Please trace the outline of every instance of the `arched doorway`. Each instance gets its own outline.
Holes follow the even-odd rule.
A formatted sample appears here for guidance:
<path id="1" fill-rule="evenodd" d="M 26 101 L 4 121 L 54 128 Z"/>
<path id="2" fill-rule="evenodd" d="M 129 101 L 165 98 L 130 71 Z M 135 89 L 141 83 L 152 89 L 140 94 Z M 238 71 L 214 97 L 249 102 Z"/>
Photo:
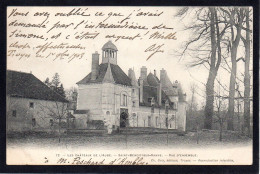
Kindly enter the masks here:
<path id="1" fill-rule="evenodd" d="M 128 124 L 128 114 L 126 112 L 122 112 L 120 115 L 120 127 L 126 127 Z"/>

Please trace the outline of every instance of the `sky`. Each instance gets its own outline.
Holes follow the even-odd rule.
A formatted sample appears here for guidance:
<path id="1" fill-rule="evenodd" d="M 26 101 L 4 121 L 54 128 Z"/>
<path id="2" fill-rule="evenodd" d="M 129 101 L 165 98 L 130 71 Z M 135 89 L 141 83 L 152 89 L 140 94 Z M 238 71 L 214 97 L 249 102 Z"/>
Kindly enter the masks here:
<path id="1" fill-rule="evenodd" d="M 138 25 L 154 26 L 162 24 L 174 28 L 170 30 L 158 30 L 148 29 L 149 33 L 145 35 L 147 31 L 126 29 L 93 29 L 79 28 L 76 30 L 69 27 L 67 29 L 61 28 L 53 29 L 47 33 L 47 29 L 33 28 L 34 29 L 8 26 L 7 31 L 7 46 L 18 41 L 21 44 L 29 43 L 31 49 L 21 49 L 18 51 L 31 54 L 30 58 L 23 58 L 19 60 L 19 57 L 11 56 L 7 56 L 7 69 L 31 73 L 44 82 L 47 77 L 51 79 L 56 72 L 60 75 L 60 79 L 63 84 L 65 89 L 72 87 L 77 87 L 76 83 L 85 77 L 91 70 L 91 60 L 92 54 L 96 51 L 101 54 L 101 48 L 107 41 L 111 40 L 116 46 L 118 50 L 118 56 L 117 61 L 122 70 L 127 74 L 129 68 L 133 68 L 138 79 L 140 74 L 140 69 L 143 65 L 147 67 L 148 73 L 156 70 L 159 77 L 159 71 L 163 68 L 166 70 L 169 77 L 172 82 L 178 80 L 187 94 L 188 99 L 191 95 L 190 90 L 190 85 L 195 82 L 198 86 L 198 93 L 203 94 L 205 90 L 205 86 L 208 75 L 208 70 L 202 66 L 193 68 L 187 68 L 187 58 L 183 57 L 182 59 L 175 54 L 182 50 L 185 42 L 190 38 L 192 33 L 183 30 L 186 24 L 192 23 L 192 18 L 187 18 L 181 19 L 174 16 L 180 7 L 80 7 L 86 14 L 91 13 L 90 17 L 77 16 L 63 17 L 53 17 L 56 12 L 68 12 L 77 7 L 8 7 L 7 14 L 11 14 L 12 10 L 16 9 L 20 12 L 29 12 L 28 16 L 12 16 L 7 19 L 7 24 L 16 20 L 23 22 L 38 23 L 46 19 L 48 26 L 48 30 L 53 25 L 58 22 L 66 24 L 74 23 L 73 27 L 78 23 L 83 20 L 89 24 L 95 24 L 109 17 L 105 22 L 110 23 L 116 23 L 132 13 L 129 22 Z M 85 50 L 76 50 L 75 53 L 84 53 L 83 59 L 75 59 L 68 63 L 67 59 L 57 59 L 53 61 L 53 58 L 37 58 L 35 55 L 37 45 L 41 45 L 47 42 L 58 44 L 64 42 L 75 45 L 80 44 L 85 47 Z M 50 38 L 46 41 L 29 38 L 25 39 L 17 37 L 10 37 L 11 33 L 16 30 L 28 34 L 32 33 L 46 36 L 46 38 Z M 149 39 L 149 35 L 157 31 L 163 34 L 175 33 L 177 40 Z M 154 44 L 160 45 L 163 44 L 164 53 L 156 53 L 148 60 L 145 59 L 152 53 L 144 51 L 150 46 Z M 84 32 L 96 32 L 100 33 L 98 37 L 94 39 L 83 39 L 81 40 L 71 37 Z M 118 40 L 105 38 L 106 35 L 110 34 L 130 36 L 136 36 L 139 32 L 142 37 L 134 40 L 120 39 Z M 163 12 L 159 17 L 135 16 L 137 12 L 141 12 L 145 13 L 149 12 L 156 14 Z M 220 70 L 219 76 L 224 83 L 228 84 L 229 76 L 225 71 Z M 45 12 L 50 14 L 48 18 L 45 16 L 33 16 L 37 12 Z M 97 12 L 101 12 L 106 15 L 102 17 L 91 16 Z M 51 36 L 57 35 L 60 31 L 63 34 L 57 39 L 51 39 Z M 70 39 L 64 39 L 66 35 L 70 35 Z M 118 17 L 119 12 L 125 16 Z M 202 101 L 204 97 L 196 96 Z M 7 50 L 13 49 L 8 47 Z M 101 63 L 101 55 L 99 60 Z"/>

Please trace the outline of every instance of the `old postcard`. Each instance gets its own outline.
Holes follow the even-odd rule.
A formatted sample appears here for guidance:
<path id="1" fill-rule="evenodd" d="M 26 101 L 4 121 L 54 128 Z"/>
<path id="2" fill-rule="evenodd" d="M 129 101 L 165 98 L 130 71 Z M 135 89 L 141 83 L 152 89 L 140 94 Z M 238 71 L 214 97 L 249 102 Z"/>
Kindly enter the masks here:
<path id="1" fill-rule="evenodd" d="M 253 107 L 253 70 L 253 9 L 249 7 L 187 7 L 167 7 L 71 6 L 42 7 L 32 6 L 8 6 L 7 11 L 7 72 L 6 111 L 7 143 L 6 156 L 8 165 L 175 165 L 251 165 L 253 156 L 252 145 Z"/>

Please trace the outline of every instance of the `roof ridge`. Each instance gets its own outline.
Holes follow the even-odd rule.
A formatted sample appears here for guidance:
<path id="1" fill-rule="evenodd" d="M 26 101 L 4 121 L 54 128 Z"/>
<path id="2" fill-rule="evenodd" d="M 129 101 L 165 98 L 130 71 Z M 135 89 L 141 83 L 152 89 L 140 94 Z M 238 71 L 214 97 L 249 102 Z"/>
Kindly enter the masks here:
<path id="1" fill-rule="evenodd" d="M 7 68 L 6 72 L 14 72 L 26 74 L 31 74 L 33 73 L 19 71 L 15 70 L 8 70 Z"/>

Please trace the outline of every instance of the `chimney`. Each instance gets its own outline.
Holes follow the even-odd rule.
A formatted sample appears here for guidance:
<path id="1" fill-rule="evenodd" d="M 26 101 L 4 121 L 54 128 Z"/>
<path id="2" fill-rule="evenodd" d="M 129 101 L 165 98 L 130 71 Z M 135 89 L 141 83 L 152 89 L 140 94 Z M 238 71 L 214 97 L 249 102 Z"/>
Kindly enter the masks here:
<path id="1" fill-rule="evenodd" d="M 128 73 L 128 77 L 131 78 L 132 77 L 131 72 L 132 74 L 132 70 L 133 69 L 129 68 Z"/>
<path id="2" fill-rule="evenodd" d="M 142 80 L 147 81 L 147 68 L 144 66 L 142 66 L 140 76 Z"/>
<path id="3" fill-rule="evenodd" d="M 92 55 L 92 60 L 91 75 L 91 80 L 96 80 L 97 76 L 98 76 L 99 68 L 99 55 L 97 51 L 93 54 Z"/>
<path id="4" fill-rule="evenodd" d="M 143 103 L 143 79 L 140 78 L 139 80 L 140 82 L 140 90 L 139 94 L 140 98 L 140 103 Z"/>
<path id="5" fill-rule="evenodd" d="M 156 78 L 156 70 L 154 70 L 154 75 Z"/>
<path id="6" fill-rule="evenodd" d="M 178 81 L 176 80 L 177 81 L 173 81 L 173 88 L 178 88 Z"/>
<path id="7" fill-rule="evenodd" d="M 161 105 L 161 99 L 162 101 L 161 97 L 162 91 L 161 93 L 162 89 L 161 84 L 160 82 L 157 87 L 157 97 L 158 101 L 157 101 L 159 105 L 160 107 Z"/>
<path id="8" fill-rule="evenodd" d="M 160 69 L 160 81 L 163 88 L 166 84 L 166 72 L 163 68 L 161 71 Z"/>

